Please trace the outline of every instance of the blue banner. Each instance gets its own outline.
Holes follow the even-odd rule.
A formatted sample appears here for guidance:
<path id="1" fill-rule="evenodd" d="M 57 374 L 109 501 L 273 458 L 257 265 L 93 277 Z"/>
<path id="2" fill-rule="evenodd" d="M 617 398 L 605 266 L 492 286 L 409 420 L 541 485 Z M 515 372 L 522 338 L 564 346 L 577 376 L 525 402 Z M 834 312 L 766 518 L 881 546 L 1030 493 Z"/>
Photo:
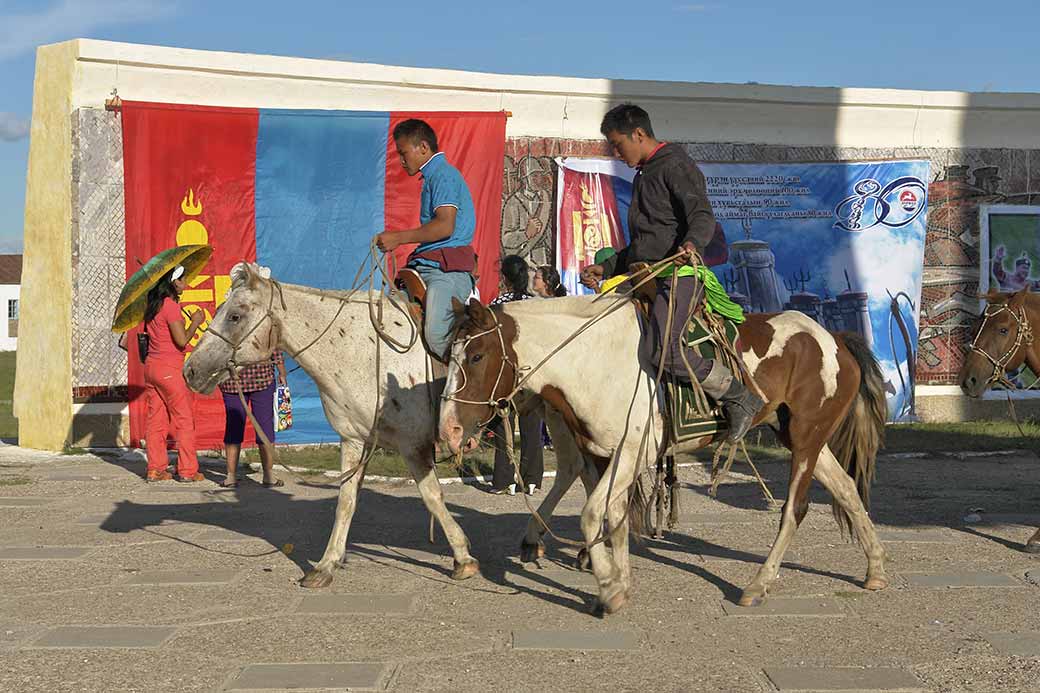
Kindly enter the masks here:
<path id="1" fill-rule="evenodd" d="M 914 365 L 916 354 L 926 220 L 929 161 L 888 161 L 866 163 L 702 164 L 714 213 L 726 232 L 729 248 L 729 262 L 713 268 L 733 298 L 751 312 L 773 312 L 790 308 L 805 313 L 831 331 L 854 331 L 866 338 L 882 367 L 891 420 L 898 421 L 912 418 Z"/>

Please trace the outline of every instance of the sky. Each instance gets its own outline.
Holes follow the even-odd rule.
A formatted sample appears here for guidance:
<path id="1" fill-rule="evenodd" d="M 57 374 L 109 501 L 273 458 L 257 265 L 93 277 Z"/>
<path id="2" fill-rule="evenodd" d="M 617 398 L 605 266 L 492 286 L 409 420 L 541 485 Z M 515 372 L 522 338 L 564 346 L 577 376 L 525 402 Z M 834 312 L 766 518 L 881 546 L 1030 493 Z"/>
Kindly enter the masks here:
<path id="1" fill-rule="evenodd" d="M 1036 27 L 1040 24 L 1040 2 L 1005 0 L 997 12 L 987 12 L 986 5 L 958 0 L 876 0 L 869 2 L 738 0 L 691 2 L 676 0 L 523 1 L 514 3 L 465 0 L 438 2 L 302 2 L 167 0 L 0 0 L 0 252 L 20 252 L 35 47 L 79 37 L 180 47 L 517 74 L 539 74 L 605 78 L 978 91 L 1040 92 L 1040 72 L 1034 64 Z"/>

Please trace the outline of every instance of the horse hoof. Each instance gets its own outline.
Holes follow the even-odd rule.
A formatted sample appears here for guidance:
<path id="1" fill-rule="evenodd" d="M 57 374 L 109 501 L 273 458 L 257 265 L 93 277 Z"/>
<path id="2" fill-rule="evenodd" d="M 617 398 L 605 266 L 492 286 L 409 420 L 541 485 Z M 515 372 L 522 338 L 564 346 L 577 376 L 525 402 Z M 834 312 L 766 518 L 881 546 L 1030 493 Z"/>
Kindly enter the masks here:
<path id="1" fill-rule="evenodd" d="M 576 568 L 581 571 L 590 569 L 590 560 L 588 550 L 583 548 L 579 550 L 576 559 Z"/>
<path id="2" fill-rule="evenodd" d="M 332 583 L 333 579 L 331 572 L 319 570 L 312 570 L 306 574 L 300 583 L 302 587 L 316 589 L 328 587 Z"/>
<path id="3" fill-rule="evenodd" d="M 874 591 L 878 591 L 884 589 L 889 585 L 889 581 L 886 577 L 872 576 L 868 576 L 863 586 L 865 590 Z"/>
<path id="4" fill-rule="evenodd" d="M 479 573 L 479 562 L 473 558 L 473 560 L 462 562 L 455 561 L 453 571 L 451 575 L 451 579 L 460 581 L 471 577 Z"/>
<path id="5" fill-rule="evenodd" d="M 1023 550 L 1024 552 L 1032 554 L 1040 554 L 1040 543 L 1035 542 L 1031 542 L 1024 545 Z"/>
<path id="6" fill-rule="evenodd" d="M 624 589 L 618 591 L 606 599 L 600 602 L 602 613 L 608 615 L 618 612 L 627 602 L 629 597 Z"/>
<path id="7" fill-rule="evenodd" d="M 520 558 L 521 562 L 534 562 L 544 557 L 545 553 L 545 545 L 541 542 L 532 544 L 526 542 L 522 542 L 520 550 Z"/>
<path id="8" fill-rule="evenodd" d="M 764 594 L 753 593 L 745 591 L 741 596 L 738 602 L 739 606 L 746 607 L 755 607 L 759 606 L 763 603 L 765 596 Z"/>

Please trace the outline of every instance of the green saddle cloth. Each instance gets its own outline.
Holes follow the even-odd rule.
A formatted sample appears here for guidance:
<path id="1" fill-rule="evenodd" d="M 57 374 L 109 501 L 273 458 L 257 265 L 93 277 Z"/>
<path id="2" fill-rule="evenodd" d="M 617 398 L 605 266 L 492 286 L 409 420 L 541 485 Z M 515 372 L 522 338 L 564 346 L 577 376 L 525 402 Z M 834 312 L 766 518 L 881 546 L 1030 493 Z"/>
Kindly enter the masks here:
<path id="1" fill-rule="evenodd" d="M 672 443 L 681 443 L 691 439 L 714 435 L 727 428 L 727 423 L 719 407 L 709 397 L 709 404 L 713 406 L 711 416 L 705 416 L 698 411 L 692 385 L 683 381 L 674 382 L 666 379 L 665 384 L 666 399 L 671 425 Z M 702 358 L 715 360 L 718 356 L 718 345 L 699 317 L 695 316 L 690 322 L 685 340 L 686 346 L 695 348 Z M 726 338 L 734 350 L 739 335 L 737 322 L 725 318 L 724 323 Z"/>

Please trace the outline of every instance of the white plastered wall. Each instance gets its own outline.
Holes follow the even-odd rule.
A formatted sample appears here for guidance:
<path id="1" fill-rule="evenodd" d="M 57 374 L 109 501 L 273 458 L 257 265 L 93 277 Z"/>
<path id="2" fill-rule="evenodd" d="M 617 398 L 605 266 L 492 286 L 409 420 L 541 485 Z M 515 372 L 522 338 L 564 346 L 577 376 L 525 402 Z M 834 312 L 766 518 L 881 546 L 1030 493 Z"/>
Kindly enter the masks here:
<path id="1" fill-rule="evenodd" d="M 70 375 L 71 334 L 53 327 L 53 315 L 67 315 L 71 301 L 69 228 L 71 224 L 70 174 L 71 144 L 70 116 L 78 108 L 101 108 L 114 88 L 123 99 L 224 106 L 375 110 L 510 110 L 506 136 L 599 139 L 599 119 L 613 104 L 635 100 L 651 110 L 659 136 L 678 141 L 863 147 L 1040 148 L 1040 94 L 990 94 L 664 82 L 505 75 L 193 50 L 80 39 L 44 47 L 38 50 L 26 209 L 25 286 L 30 288 L 22 307 L 21 336 L 40 360 L 31 377 L 18 375 L 15 398 L 22 442 L 39 448 L 59 449 L 68 442 L 73 410 Z M 61 258 L 44 260 L 41 254 L 58 252 Z"/>

